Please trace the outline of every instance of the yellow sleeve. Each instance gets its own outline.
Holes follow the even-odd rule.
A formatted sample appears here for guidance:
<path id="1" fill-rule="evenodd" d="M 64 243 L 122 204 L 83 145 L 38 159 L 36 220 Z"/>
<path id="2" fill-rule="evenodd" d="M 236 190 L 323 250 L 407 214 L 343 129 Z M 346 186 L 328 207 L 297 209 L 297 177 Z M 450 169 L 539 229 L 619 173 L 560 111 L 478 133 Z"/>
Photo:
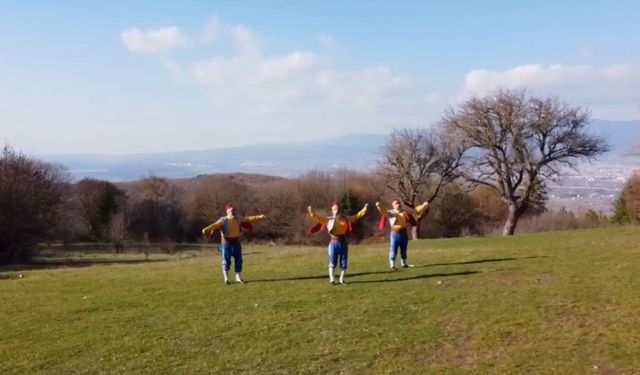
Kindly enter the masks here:
<path id="1" fill-rule="evenodd" d="M 385 217 L 388 216 L 388 211 L 383 208 L 382 204 L 378 205 L 380 206 L 376 206 L 377 209 L 381 216 Z"/>
<path id="2" fill-rule="evenodd" d="M 315 212 L 311 211 L 313 212 L 309 212 L 309 217 L 310 215 L 311 219 L 320 224 L 322 224 L 326 226 L 328 223 L 328 219 L 325 217 L 318 217 Z"/>
<path id="3" fill-rule="evenodd" d="M 426 210 L 428 208 L 429 204 L 428 202 L 423 203 L 423 204 L 416 207 L 415 208 L 414 210 L 418 216 L 422 215 Z"/>
<path id="4" fill-rule="evenodd" d="M 350 222 L 353 223 L 354 223 L 359 220 L 366 215 L 367 211 L 367 210 L 366 206 L 365 208 L 361 209 L 357 214 L 350 217 Z"/>
<path id="5" fill-rule="evenodd" d="M 202 233 L 205 235 L 209 235 L 216 230 L 221 229 L 224 224 L 222 220 L 219 220 L 202 229 Z"/>
<path id="6" fill-rule="evenodd" d="M 247 216 L 242 218 L 242 223 L 253 223 L 259 221 L 260 221 L 266 218 L 266 215 L 265 215 L 261 214 L 263 215 Z"/>

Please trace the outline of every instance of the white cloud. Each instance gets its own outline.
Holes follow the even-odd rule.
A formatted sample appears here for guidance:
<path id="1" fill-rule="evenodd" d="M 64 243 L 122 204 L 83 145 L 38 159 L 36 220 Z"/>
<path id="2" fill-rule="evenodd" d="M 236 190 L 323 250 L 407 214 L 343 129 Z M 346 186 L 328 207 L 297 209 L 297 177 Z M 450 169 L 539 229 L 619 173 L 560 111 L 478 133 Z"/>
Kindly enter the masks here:
<path id="1" fill-rule="evenodd" d="M 316 106 L 325 108 L 330 112 L 361 111 L 378 111 L 385 107 L 410 102 L 408 91 L 412 85 L 410 78 L 395 73 L 386 66 L 367 67 L 349 71 L 341 71 L 331 66 L 328 61 L 315 52 L 298 50 L 282 56 L 264 56 L 255 34 L 249 28 L 242 26 L 228 26 L 220 25 L 222 31 L 219 35 L 234 46 L 234 54 L 217 56 L 207 60 L 193 62 L 188 69 L 194 81 L 206 88 L 210 97 L 217 106 L 227 108 L 243 107 L 256 110 L 262 113 L 279 111 L 286 107 L 289 112 L 303 101 L 313 101 Z"/>
<path id="2" fill-rule="evenodd" d="M 205 26 L 200 36 L 199 40 L 203 43 L 207 43 L 212 42 L 218 40 L 221 36 L 223 31 L 223 27 L 218 17 L 213 15 Z"/>
<path id="3" fill-rule="evenodd" d="M 640 79 L 640 69 L 629 65 L 613 65 L 602 67 L 596 67 L 587 65 L 577 66 L 529 64 L 520 66 L 501 72 L 485 70 L 473 70 L 466 75 L 465 82 L 465 88 L 467 93 L 480 93 L 493 90 L 499 86 L 513 88 L 560 87 L 571 88 L 606 88 L 603 86 L 626 87 L 637 85 Z"/>
<path id="4" fill-rule="evenodd" d="M 191 68 L 191 73 L 195 82 L 204 86 L 215 103 L 222 104 L 226 107 L 232 105 L 254 108 L 267 103 L 271 105 L 277 102 L 287 102 L 302 97 L 308 92 L 305 88 L 310 76 L 319 64 L 319 57 L 314 53 L 302 51 L 296 51 L 285 56 L 268 58 L 257 56 L 250 57 L 239 55 L 226 58 L 218 57 L 212 58 L 206 61 L 195 63 Z"/>
<path id="5" fill-rule="evenodd" d="M 357 71 L 349 71 L 343 72 L 332 70 L 326 70 L 318 73 L 316 77 L 317 83 L 332 103 L 340 103 L 352 106 L 355 110 L 372 109 L 380 105 L 400 104 L 397 99 L 414 99 L 410 92 L 414 85 L 408 77 L 393 73 L 388 67 L 382 66 L 363 68 Z"/>
<path id="6" fill-rule="evenodd" d="M 281 140 L 284 135 L 290 140 L 314 137 L 324 137 L 347 132 L 385 132 L 391 127 L 409 123 L 425 125 L 439 114 L 441 104 L 428 102 L 423 99 L 431 94 L 426 90 L 420 91 L 411 78 L 393 71 L 390 67 L 380 65 L 366 66 L 354 69 L 340 69 L 333 63 L 331 58 L 312 50 L 299 49 L 277 54 L 269 54 L 254 31 L 243 25 L 228 25 L 213 16 L 188 48 L 204 50 L 204 44 L 216 43 L 209 58 L 171 60 L 164 58 L 160 60 L 170 73 L 182 82 L 190 82 L 201 89 L 210 100 L 211 106 L 208 110 L 215 124 L 204 130 L 213 136 L 225 133 L 225 143 L 242 143 L 241 139 Z M 328 54 L 335 43 L 327 34 L 319 34 L 317 40 L 323 47 L 324 54 Z"/>
<path id="7" fill-rule="evenodd" d="M 640 102 L 640 68 L 630 65 L 623 64 L 598 67 L 589 65 L 570 66 L 557 64 L 551 65 L 529 64 L 502 71 L 474 70 L 465 75 L 465 95 L 483 94 L 494 90 L 500 87 L 518 89 L 526 89 L 535 93 L 558 96 L 563 100 L 573 104 L 589 107 L 595 117 L 610 119 L 626 119 L 637 118 L 636 104 Z"/>
<path id="8" fill-rule="evenodd" d="M 121 38 L 127 49 L 131 52 L 145 54 L 159 54 L 166 53 L 177 47 L 185 45 L 187 41 L 187 37 L 175 26 L 171 26 L 163 28 L 146 30 L 140 30 L 136 28 L 131 28 L 121 33 Z"/>
<path id="9" fill-rule="evenodd" d="M 238 26 L 228 27 L 227 32 L 230 36 L 235 49 L 240 54 L 246 56 L 257 56 L 259 53 L 259 47 L 258 42 L 255 37 L 251 30 L 241 25 L 236 25 Z"/>

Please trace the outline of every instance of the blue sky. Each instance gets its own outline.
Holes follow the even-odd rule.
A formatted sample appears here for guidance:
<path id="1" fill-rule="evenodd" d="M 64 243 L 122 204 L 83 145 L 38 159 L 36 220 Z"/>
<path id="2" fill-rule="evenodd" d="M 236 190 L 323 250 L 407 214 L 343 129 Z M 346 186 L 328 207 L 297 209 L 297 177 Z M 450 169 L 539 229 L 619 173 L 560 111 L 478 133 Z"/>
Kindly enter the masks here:
<path id="1" fill-rule="evenodd" d="M 640 6 L 636 1 L 450 1 L 434 3 L 423 1 L 92 1 L 6 1 L 0 9 L 0 136 L 15 148 L 31 154 L 82 153 L 114 154 L 187 150 L 322 138 L 345 133 L 385 133 L 395 126 L 429 126 L 442 115 L 444 109 L 471 95 L 481 95 L 499 87 L 526 88 L 531 92 L 557 96 L 571 105 L 588 106 L 596 119 L 635 120 L 640 118 Z"/>

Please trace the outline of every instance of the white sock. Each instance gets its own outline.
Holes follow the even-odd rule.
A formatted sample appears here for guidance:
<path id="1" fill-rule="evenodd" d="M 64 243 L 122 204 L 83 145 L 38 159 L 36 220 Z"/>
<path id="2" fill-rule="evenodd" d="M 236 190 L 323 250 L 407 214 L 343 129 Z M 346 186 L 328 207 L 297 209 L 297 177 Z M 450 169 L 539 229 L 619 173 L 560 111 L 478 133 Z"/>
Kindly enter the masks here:
<path id="1" fill-rule="evenodd" d="M 405 259 L 401 259 L 401 264 L 403 267 L 407 265 L 407 261 Z"/>
<path id="2" fill-rule="evenodd" d="M 334 270 L 330 265 L 329 267 L 329 274 L 330 280 L 331 282 L 335 282 L 334 274 Z"/>
<path id="3" fill-rule="evenodd" d="M 389 261 L 390 267 L 390 268 L 394 268 L 395 266 L 395 261 L 390 259 Z"/>
<path id="4" fill-rule="evenodd" d="M 240 282 L 241 281 L 242 281 L 241 277 L 241 273 L 239 272 L 237 272 L 235 276 L 236 281 Z"/>
<path id="5" fill-rule="evenodd" d="M 223 269 L 224 281 L 227 282 L 229 281 L 228 271 Z"/>
<path id="6" fill-rule="evenodd" d="M 340 283 L 343 283 L 344 282 L 344 278 L 346 270 L 342 269 L 344 270 L 341 270 L 340 277 Z"/>

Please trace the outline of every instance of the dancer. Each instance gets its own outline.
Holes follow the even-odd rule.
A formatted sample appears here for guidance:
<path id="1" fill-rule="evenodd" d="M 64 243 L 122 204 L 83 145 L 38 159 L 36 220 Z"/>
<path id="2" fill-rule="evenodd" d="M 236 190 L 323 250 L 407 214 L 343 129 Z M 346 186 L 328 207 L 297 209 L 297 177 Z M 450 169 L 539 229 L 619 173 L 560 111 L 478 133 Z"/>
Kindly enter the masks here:
<path id="1" fill-rule="evenodd" d="M 415 226 L 416 224 L 414 217 L 410 214 L 402 210 L 401 202 L 397 198 L 392 201 L 393 209 L 389 210 L 382 208 L 379 202 L 376 202 L 376 207 L 381 216 L 379 229 L 384 229 L 384 224 L 387 218 L 391 227 L 390 238 L 389 267 L 393 271 L 397 270 L 395 263 L 398 248 L 400 249 L 401 265 L 404 269 L 410 266 L 407 260 L 408 238 L 407 227 L 409 224 Z M 426 201 L 414 209 L 416 216 L 422 215 L 430 204 Z"/>
<path id="2" fill-rule="evenodd" d="M 313 211 L 311 206 L 307 206 L 310 217 L 318 224 L 309 230 L 312 234 L 326 228 L 331 238 L 328 246 L 329 272 L 330 283 L 335 284 L 334 270 L 339 260 L 341 271 L 339 279 L 340 284 L 346 284 L 344 279 L 348 263 L 348 243 L 347 236 L 352 228 L 352 224 L 365 216 L 368 208 L 368 203 L 355 215 L 350 217 L 343 214 L 338 203 L 334 202 L 331 206 L 331 216 L 325 217 L 318 217 Z"/>
<path id="3" fill-rule="evenodd" d="M 251 232 L 253 223 L 265 218 L 265 215 L 250 216 L 244 217 L 235 214 L 233 205 L 229 203 L 225 206 L 226 216 L 220 217 L 217 221 L 202 229 L 202 233 L 206 236 L 210 236 L 215 231 L 220 229 L 221 233 L 221 240 L 220 249 L 222 253 L 222 266 L 224 278 L 224 284 L 230 285 L 229 276 L 231 258 L 234 258 L 235 281 L 239 284 L 244 284 L 241 274 L 243 268 L 242 249 L 240 239 L 243 229 Z"/>

